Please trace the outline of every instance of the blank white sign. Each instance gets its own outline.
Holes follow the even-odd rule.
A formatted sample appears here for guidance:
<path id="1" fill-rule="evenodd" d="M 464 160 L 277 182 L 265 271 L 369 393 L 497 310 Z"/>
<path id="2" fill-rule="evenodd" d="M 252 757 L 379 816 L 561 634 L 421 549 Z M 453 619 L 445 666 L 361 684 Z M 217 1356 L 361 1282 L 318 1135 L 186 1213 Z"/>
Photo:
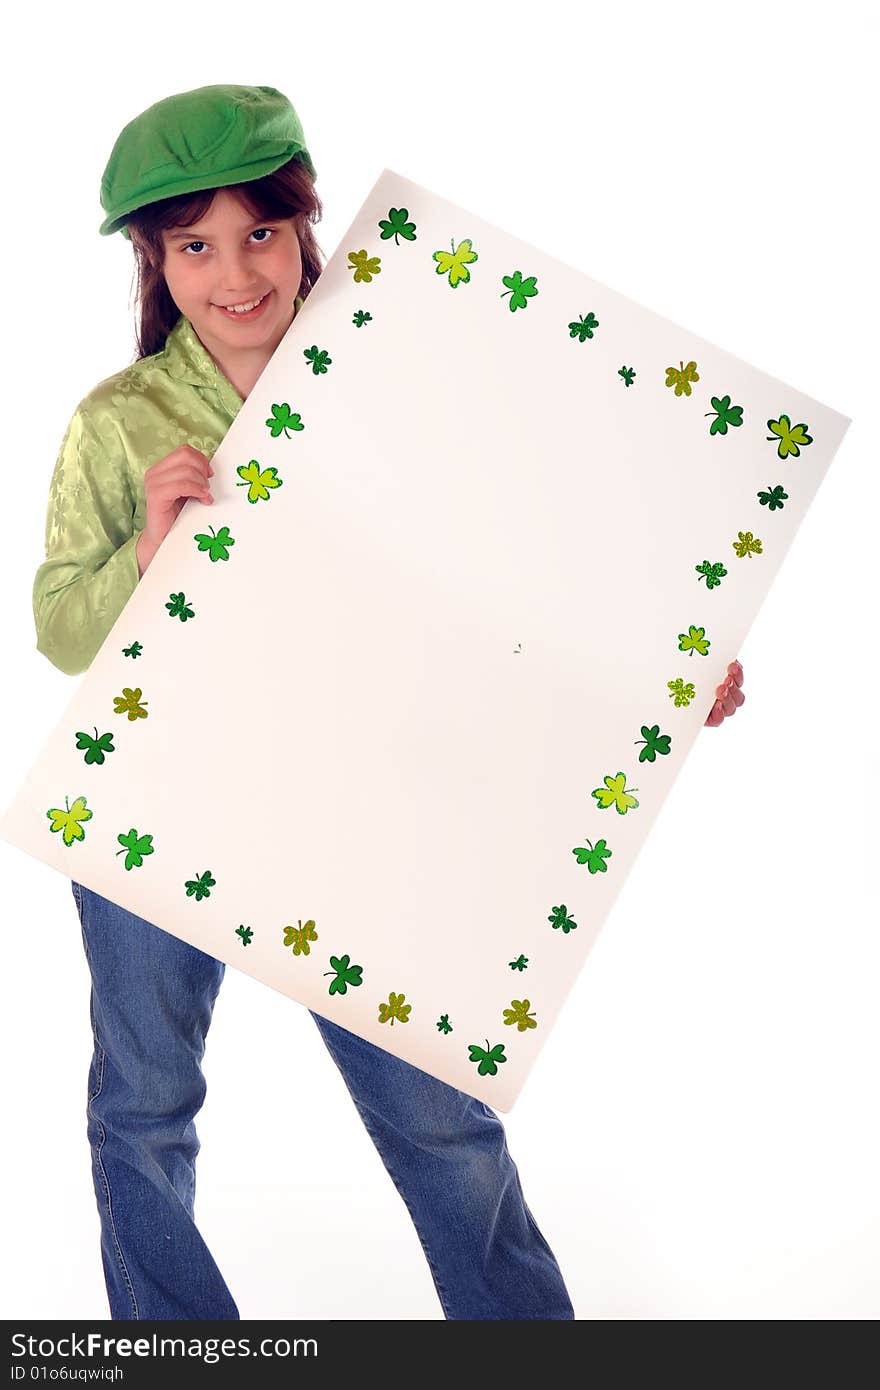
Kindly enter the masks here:
<path id="1" fill-rule="evenodd" d="M 500 1111 L 510 1110 L 704 721 L 850 422 L 842 415 L 389 169 L 383 171 L 213 458 L 214 506 L 188 501 L 75 693 L 0 825 L 2 837 L 71 878 Z M 102 763 L 76 735 L 113 737 Z M 212 543 L 223 526 L 235 545 Z"/>

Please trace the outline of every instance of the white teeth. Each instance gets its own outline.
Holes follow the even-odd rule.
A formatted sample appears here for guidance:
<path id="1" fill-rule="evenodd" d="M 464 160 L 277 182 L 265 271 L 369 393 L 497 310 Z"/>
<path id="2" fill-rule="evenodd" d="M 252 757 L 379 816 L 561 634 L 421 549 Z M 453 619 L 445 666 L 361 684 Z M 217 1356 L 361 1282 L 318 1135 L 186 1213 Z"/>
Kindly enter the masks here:
<path id="1" fill-rule="evenodd" d="M 248 304 L 236 306 L 223 306 L 227 312 L 243 313 L 252 309 L 262 302 L 265 295 Z"/>

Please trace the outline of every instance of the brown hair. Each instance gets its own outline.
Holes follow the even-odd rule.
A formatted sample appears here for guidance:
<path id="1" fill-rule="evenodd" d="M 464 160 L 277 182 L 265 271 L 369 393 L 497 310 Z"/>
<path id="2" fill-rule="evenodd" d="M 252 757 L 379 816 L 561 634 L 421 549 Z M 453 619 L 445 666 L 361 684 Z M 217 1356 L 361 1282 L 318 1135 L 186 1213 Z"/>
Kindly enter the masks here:
<path id="1" fill-rule="evenodd" d="M 136 299 L 139 306 L 135 361 L 161 350 L 171 329 L 180 317 L 180 311 L 171 296 L 163 271 L 164 257 L 163 228 L 190 226 L 206 214 L 219 190 L 213 188 L 155 201 L 128 216 L 127 226 L 135 253 L 137 281 Z M 303 272 L 299 293 L 305 300 L 322 271 L 322 255 L 312 227 L 321 219 L 323 209 L 310 172 L 300 159 L 295 156 L 268 175 L 243 183 L 226 186 L 254 216 L 273 220 L 293 217 L 300 244 Z"/>

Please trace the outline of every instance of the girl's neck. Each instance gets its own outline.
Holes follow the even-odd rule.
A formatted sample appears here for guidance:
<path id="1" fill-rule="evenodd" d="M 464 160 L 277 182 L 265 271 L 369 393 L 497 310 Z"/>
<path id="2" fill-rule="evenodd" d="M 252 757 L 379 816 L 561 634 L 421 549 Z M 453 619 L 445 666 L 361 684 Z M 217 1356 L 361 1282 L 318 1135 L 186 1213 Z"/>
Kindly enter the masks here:
<path id="1" fill-rule="evenodd" d="M 295 308 L 291 313 L 289 322 L 279 331 L 275 332 L 268 340 L 252 349 L 236 351 L 207 332 L 201 333 L 197 324 L 193 326 L 203 345 L 219 370 L 230 383 L 242 401 L 246 400 L 287 331 L 295 315 Z"/>

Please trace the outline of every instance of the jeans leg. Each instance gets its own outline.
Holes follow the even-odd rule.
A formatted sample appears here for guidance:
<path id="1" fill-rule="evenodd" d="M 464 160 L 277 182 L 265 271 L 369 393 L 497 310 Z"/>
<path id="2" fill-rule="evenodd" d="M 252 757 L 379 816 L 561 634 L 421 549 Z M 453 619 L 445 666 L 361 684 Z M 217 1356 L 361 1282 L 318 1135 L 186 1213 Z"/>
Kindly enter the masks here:
<path id="1" fill-rule="evenodd" d="M 446 1319 L 574 1319 L 575 1313 L 558 1265 L 525 1200 L 518 1171 L 509 1152 L 502 1121 L 490 1107 L 310 1010 L 368 1131 L 416 1226 Z"/>
<path id="2" fill-rule="evenodd" d="M 92 982 L 90 1004 L 94 1049 L 89 1075 L 87 1127 L 101 1230 L 101 1254 L 112 1319 L 238 1319 L 238 1308 L 194 1222 L 195 1160 L 200 1147 L 193 1119 L 204 1101 L 206 1084 L 200 1067 L 213 1008 L 225 971 L 224 964 L 72 880 Z"/>

